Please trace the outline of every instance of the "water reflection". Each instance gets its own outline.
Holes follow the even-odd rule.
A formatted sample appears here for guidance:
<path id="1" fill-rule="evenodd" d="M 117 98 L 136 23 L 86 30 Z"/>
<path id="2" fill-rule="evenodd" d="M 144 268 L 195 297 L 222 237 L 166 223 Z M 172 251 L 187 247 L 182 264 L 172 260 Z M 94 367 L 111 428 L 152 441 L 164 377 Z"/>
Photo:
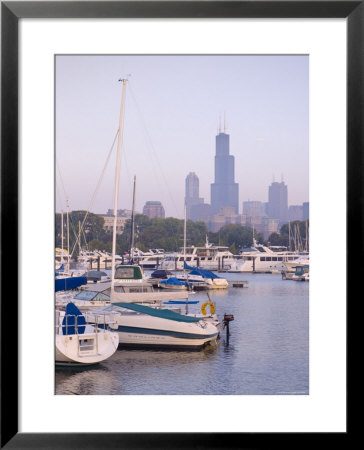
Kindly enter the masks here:
<path id="1" fill-rule="evenodd" d="M 216 303 L 216 311 L 221 319 L 225 313 L 233 314 L 235 319 L 230 325 L 229 346 L 224 330 L 216 347 L 211 347 L 198 351 L 189 351 L 119 350 L 108 360 L 97 366 L 86 369 L 56 369 L 56 394 L 75 395 L 109 395 L 113 394 L 126 395 L 146 394 L 150 395 L 213 394 L 223 395 L 308 394 L 309 385 L 308 318 L 308 283 L 281 280 L 280 275 L 229 274 L 230 279 L 242 279 L 250 281 L 248 287 L 210 292 L 211 299 Z M 200 305 L 206 301 L 206 292 L 197 292 L 193 297 L 199 304 L 190 306 L 191 312 L 199 312 Z"/>

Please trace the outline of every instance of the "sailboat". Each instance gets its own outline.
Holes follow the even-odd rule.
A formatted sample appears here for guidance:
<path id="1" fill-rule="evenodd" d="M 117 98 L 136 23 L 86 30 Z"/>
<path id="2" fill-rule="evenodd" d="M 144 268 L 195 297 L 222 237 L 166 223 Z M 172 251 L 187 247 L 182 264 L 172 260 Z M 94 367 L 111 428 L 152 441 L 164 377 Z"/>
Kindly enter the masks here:
<path id="1" fill-rule="evenodd" d="M 94 324 L 87 323 L 86 319 L 79 309 L 72 303 L 68 303 L 65 309 L 56 309 L 55 358 L 56 365 L 69 366 L 81 366 L 97 364 L 107 359 L 114 354 L 118 347 L 119 341 L 119 337 L 117 333 L 107 328 L 105 321 L 105 316 L 103 316 L 103 322 L 98 322 L 101 316 L 94 320 Z M 111 320 L 109 315 L 108 317 L 109 325 Z"/>
<path id="2" fill-rule="evenodd" d="M 141 270 L 139 266 L 116 266 L 115 262 L 116 242 L 116 227 L 120 165 L 120 154 L 124 108 L 127 79 L 121 79 L 122 85 L 122 93 L 115 174 L 114 209 L 114 218 L 112 252 L 112 273 L 110 297 L 112 303 L 99 311 L 103 314 L 107 313 L 115 314 L 116 323 L 112 328 L 118 332 L 120 346 L 163 348 L 199 348 L 216 341 L 219 335 L 219 329 L 213 324 L 198 318 L 180 314 L 162 307 L 161 293 L 155 292 L 136 292 L 138 300 L 132 298 L 134 293 L 120 292 L 120 288 L 124 288 L 127 283 L 126 277 L 134 271 L 134 275 Z M 145 301 L 153 297 L 160 303 L 161 307 L 151 307 L 140 303 L 141 295 Z M 143 280 L 141 275 L 138 283 L 142 286 Z M 95 311 L 94 316 L 97 320 L 97 315 Z"/>

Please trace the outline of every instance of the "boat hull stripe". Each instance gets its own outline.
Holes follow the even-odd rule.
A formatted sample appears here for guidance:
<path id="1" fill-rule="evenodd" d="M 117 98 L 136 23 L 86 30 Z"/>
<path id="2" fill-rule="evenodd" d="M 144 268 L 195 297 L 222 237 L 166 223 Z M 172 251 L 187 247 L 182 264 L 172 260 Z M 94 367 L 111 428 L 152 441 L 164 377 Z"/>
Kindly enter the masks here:
<path id="1" fill-rule="evenodd" d="M 141 334 L 160 335 L 169 336 L 177 338 L 187 339 L 207 339 L 217 337 L 219 333 L 214 333 L 209 335 L 205 335 L 189 333 L 178 332 L 166 330 L 152 329 L 134 327 L 122 326 L 118 326 L 118 332 L 130 333 Z"/>

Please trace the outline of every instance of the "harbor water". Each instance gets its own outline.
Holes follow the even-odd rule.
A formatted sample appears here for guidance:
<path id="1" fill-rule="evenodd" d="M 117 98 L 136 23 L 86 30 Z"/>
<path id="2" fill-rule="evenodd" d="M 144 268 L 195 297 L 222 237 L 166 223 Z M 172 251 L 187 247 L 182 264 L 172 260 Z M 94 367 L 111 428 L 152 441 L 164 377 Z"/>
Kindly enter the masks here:
<path id="1" fill-rule="evenodd" d="M 56 368 L 55 379 L 55 393 L 59 395 L 239 395 L 309 395 L 309 283 L 290 280 L 283 280 L 280 274 L 252 274 L 224 273 L 220 275 L 230 280 L 248 280 L 248 287 L 229 287 L 228 289 L 208 291 L 212 301 L 216 304 L 216 312 L 220 320 L 226 314 L 234 314 L 234 321 L 230 322 L 230 336 L 228 340 L 224 329 L 216 346 L 210 346 L 198 351 L 154 350 L 118 350 L 112 357 L 96 366 L 85 368 Z M 191 294 L 190 299 L 199 301 L 198 305 L 189 305 L 189 312 L 200 312 L 201 305 L 208 300 L 206 290 Z"/>

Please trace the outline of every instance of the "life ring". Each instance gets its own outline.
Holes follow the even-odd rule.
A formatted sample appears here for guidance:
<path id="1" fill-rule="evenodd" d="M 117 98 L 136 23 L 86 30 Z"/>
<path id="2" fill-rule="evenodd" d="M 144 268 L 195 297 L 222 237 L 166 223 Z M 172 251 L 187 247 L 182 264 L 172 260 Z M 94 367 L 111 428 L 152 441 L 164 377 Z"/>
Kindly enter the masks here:
<path id="1" fill-rule="evenodd" d="M 201 311 L 203 315 L 205 315 L 207 314 L 206 309 L 207 306 L 210 306 L 210 314 L 214 314 L 215 312 L 215 308 L 214 304 L 210 301 L 206 302 L 201 306 Z"/>

